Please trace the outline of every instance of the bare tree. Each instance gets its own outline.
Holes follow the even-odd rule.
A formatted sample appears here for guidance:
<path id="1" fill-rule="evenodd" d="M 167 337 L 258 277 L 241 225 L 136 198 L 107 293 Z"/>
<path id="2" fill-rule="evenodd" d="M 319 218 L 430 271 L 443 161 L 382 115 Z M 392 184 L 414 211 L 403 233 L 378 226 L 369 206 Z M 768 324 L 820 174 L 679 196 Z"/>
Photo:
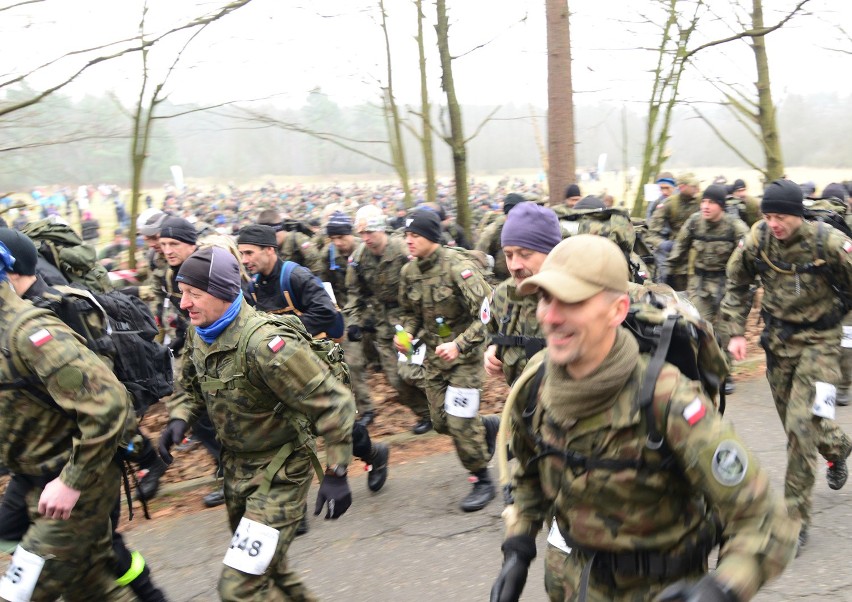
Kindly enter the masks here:
<path id="1" fill-rule="evenodd" d="M 423 30 L 424 14 L 422 8 L 422 0 L 414 0 L 417 12 L 417 39 L 420 79 L 420 89 L 421 101 L 420 106 L 421 132 L 419 138 L 423 156 L 426 185 L 426 200 L 434 203 L 437 198 L 437 192 L 435 168 L 432 139 L 431 109 L 427 84 L 427 79 L 425 49 Z"/>
<path id="2" fill-rule="evenodd" d="M 546 0 L 547 45 L 548 61 L 548 184 L 551 205 L 559 204 L 562 199 L 562 191 L 576 179 L 573 90 L 571 66 L 570 23 L 568 2 L 564 0 Z"/>

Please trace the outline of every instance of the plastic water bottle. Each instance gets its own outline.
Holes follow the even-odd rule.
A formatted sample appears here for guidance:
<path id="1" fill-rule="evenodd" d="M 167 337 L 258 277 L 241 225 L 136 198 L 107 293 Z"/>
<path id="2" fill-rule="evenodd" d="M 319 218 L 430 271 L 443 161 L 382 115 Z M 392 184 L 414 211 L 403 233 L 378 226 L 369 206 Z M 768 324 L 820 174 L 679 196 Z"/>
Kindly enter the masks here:
<path id="1" fill-rule="evenodd" d="M 411 357 L 412 353 L 411 335 L 405 331 L 401 325 L 397 324 L 395 328 L 397 334 L 396 337 L 401 346 L 404 347 L 406 356 Z"/>
<path id="2" fill-rule="evenodd" d="M 440 338 L 445 339 L 452 335 L 452 330 L 450 326 L 445 322 L 444 318 L 440 316 L 436 318 L 437 328 L 437 333 Z"/>

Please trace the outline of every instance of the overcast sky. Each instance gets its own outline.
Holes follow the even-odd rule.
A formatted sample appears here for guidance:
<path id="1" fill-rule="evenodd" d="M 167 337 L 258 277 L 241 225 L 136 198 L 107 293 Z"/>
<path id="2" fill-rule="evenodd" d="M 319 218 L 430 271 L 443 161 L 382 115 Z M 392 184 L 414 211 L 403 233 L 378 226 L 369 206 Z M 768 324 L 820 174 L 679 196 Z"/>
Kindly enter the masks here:
<path id="1" fill-rule="evenodd" d="M 282 105 L 300 107 L 311 88 L 318 87 L 340 105 L 376 101 L 385 78 L 384 42 L 378 22 L 377 1 L 349 0 L 304 0 L 302 8 L 287 0 L 253 0 L 251 4 L 209 28 L 191 47 L 170 87 L 173 101 L 207 103 L 272 96 Z M 451 21 L 451 50 L 455 56 L 454 74 L 459 100 L 465 104 L 513 104 L 546 106 L 546 38 L 543 0 L 447 0 Z M 649 71 L 655 56 L 645 49 L 657 45 L 655 26 L 644 22 L 637 12 L 653 13 L 652 0 L 570 0 L 574 84 L 577 102 L 643 102 L 649 94 Z M 139 26 L 140 0 L 47 0 L 0 13 L 0 82 L 66 52 L 135 35 Z M 852 55 L 828 50 L 835 47 L 852 52 L 852 42 L 839 35 L 833 24 L 852 23 L 852 2 L 812 0 L 807 5 L 808 12 L 768 38 L 773 85 L 777 102 L 789 94 L 826 92 L 852 96 L 852 78 L 848 77 Z M 393 51 L 395 92 L 402 103 L 419 103 L 414 7 L 410 0 L 386 0 Z M 701 53 L 683 91 L 693 98 L 709 100 L 715 95 L 705 78 L 719 78 L 747 85 L 754 80 L 753 56 L 746 45 L 740 42 Z M 139 55 L 97 67 L 74 88 L 75 94 L 113 90 L 129 102 L 139 86 Z M 148 31 L 160 31 L 219 6 L 224 1 L 149 0 Z M 719 18 L 709 15 L 695 36 L 694 45 L 731 34 L 738 29 L 726 0 L 711 0 Z M 434 41 L 435 3 L 425 0 L 431 93 L 434 102 L 442 102 L 438 59 Z M 150 58 L 161 74 L 183 39 L 153 49 Z M 796 3 L 791 0 L 764 0 L 767 25 Z M 71 65 L 65 63 L 31 82 L 36 87 L 45 86 Z M 2 0 L 0 7 L 16 4 L 10 0 Z"/>

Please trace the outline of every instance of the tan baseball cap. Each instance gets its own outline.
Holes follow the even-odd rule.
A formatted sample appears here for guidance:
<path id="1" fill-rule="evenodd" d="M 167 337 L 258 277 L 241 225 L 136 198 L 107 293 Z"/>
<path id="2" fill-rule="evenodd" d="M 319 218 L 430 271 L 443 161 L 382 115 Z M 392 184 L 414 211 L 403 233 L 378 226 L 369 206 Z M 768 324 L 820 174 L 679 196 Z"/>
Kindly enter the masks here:
<path id="1" fill-rule="evenodd" d="M 517 289 L 519 294 L 528 295 L 543 289 L 556 298 L 565 303 L 577 303 L 590 298 L 604 290 L 609 290 L 627 293 L 629 278 L 627 262 L 618 245 L 603 236 L 583 234 L 573 236 L 561 242 L 548 254 L 541 267 L 539 273 L 524 280 Z"/>
<path id="2" fill-rule="evenodd" d="M 677 180 L 677 185 L 683 185 L 700 186 L 700 181 L 695 174 L 690 172 L 687 172 L 680 175 Z"/>

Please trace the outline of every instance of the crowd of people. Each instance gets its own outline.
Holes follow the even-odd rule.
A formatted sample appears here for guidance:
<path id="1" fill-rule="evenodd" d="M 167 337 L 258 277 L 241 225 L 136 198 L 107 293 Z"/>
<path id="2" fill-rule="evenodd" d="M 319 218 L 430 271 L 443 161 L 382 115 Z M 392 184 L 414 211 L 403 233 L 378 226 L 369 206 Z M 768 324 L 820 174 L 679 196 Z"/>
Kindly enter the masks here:
<path id="1" fill-rule="evenodd" d="M 113 457 L 122 449 L 138 467 L 137 498 L 154 498 L 175 450 L 191 436 L 203 444 L 215 461 L 221 486 L 203 499 L 207 506 L 225 505 L 233 538 L 225 550 L 218 591 L 223 600 L 314 599 L 286 560 L 291 541 L 307 529 L 307 496 L 314 475 L 320 482 L 314 514 L 337 520 L 353 503 L 346 472 L 356 458 L 369 467 L 368 491 L 379 492 L 388 478 L 392 447 L 370 437 L 370 426 L 382 406 L 366 383 L 367 363 L 375 360 L 411 416 L 413 433 L 449 435 L 472 488 L 458 503 L 463 512 L 478 512 L 494 501 L 499 485 L 491 460 L 501 457 L 507 505 L 503 564 L 491 592 L 492 602 L 518 601 L 536 551 L 536 534 L 548 527 L 545 586 L 551 600 L 747 601 L 806 547 L 812 517 L 811 496 L 821 454 L 830 489 L 844 487 L 852 443 L 835 421 L 836 406 L 848 403 L 852 371 L 852 246 L 847 188 L 839 183 L 806 190 L 785 178 L 770 182 L 758 199 L 748 195 L 743 181 L 702 183 L 692 174 L 660 173 L 647 220 L 634 220 L 609 197 L 583 194 L 576 183 L 548 205 L 540 186 L 506 178 L 494 189 L 472 183 L 473 239 L 456 222 L 452 185 L 441 184 L 432 203 L 417 184 L 410 209 L 399 186 L 312 188 L 291 186 L 209 193 L 168 189 L 161 206 L 144 209 L 135 222 L 139 245 L 136 272 L 128 273 L 128 233 L 121 227 L 101 249 L 98 261 L 112 270 L 117 288 L 145 302 L 158 327 L 157 344 L 168 346 L 174 358 L 174 394 L 164 400 L 170 419 L 154 443 L 135 424 L 143 413 L 114 373 L 109 352 L 83 344 L 76 322 L 57 310 L 69 292 L 40 271 L 40 248 L 17 226 L 0 229 L 0 322 L 7 352 L 0 360 L 0 463 L 14 475 L 0 508 L 0 538 L 21 541 L 0 584 L 0 599 L 165 599 L 139 553 L 128 551 L 116 531 L 122 470 Z M 769 384 L 789 446 L 784 496 L 774 494 L 766 473 L 722 414 L 724 396 L 735 392 L 731 366 L 746 356 L 745 323 L 758 289 Z M 685 372 L 665 354 L 675 323 L 662 314 L 656 346 L 648 351 L 624 325 L 635 304 L 674 299 L 680 311 L 710 334 L 701 343 L 718 354 L 717 383 Z M 502 418 L 479 413 L 484 377 L 502 378 L 512 389 Z M 80 239 L 95 240 L 91 216 L 80 215 Z M 716 569 L 708 573 L 708 555 L 721 545 Z M 316 451 L 317 436 L 324 440 L 324 466 Z"/>

